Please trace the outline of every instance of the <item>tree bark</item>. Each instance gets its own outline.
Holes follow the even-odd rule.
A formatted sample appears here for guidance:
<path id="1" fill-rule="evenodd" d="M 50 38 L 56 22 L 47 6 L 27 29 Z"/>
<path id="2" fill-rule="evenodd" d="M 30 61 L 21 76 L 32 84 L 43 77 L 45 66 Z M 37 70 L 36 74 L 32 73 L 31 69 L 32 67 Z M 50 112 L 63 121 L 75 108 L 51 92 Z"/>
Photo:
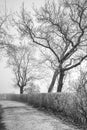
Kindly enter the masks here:
<path id="1" fill-rule="evenodd" d="M 23 94 L 23 87 L 20 87 L 20 94 Z"/>
<path id="2" fill-rule="evenodd" d="M 58 85 L 57 90 L 57 92 L 61 92 L 62 91 L 63 83 L 64 76 L 64 72 L 61 68 L 60 72 Z"/>
<path id="3" fill-rule="evenodd" d="M 55 82 L 59 72 L 58 73 L 58 69 L 56 70 L 55 70 L 52 80 L 50 86 L 48 90 L 48 92 L 52 92 Z"/>

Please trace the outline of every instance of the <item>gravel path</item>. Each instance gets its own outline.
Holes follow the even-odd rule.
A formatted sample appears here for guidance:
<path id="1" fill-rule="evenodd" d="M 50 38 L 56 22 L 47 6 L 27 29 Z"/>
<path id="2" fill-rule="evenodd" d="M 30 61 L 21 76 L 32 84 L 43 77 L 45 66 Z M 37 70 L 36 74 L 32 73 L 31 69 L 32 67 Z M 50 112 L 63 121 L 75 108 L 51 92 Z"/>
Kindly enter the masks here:
<path id="1" fill-rule="evenodd" d="M 48 114 L 46 114 L 43 112 L 36 110 L 38 109 L 32 108 L 32 107 L 22 103 L 10 101 L 0 101 L 0 105 L 1 104 L 4 111 L 2 117 L 3 115 L 3 119 L 2 121 L 5 125 L 6 126 L 6 130 L 78 130 L 72 126 L 68 126 L 61 121 L 62 120 L 55 118 L 57 117 L 53 117 Z"/>

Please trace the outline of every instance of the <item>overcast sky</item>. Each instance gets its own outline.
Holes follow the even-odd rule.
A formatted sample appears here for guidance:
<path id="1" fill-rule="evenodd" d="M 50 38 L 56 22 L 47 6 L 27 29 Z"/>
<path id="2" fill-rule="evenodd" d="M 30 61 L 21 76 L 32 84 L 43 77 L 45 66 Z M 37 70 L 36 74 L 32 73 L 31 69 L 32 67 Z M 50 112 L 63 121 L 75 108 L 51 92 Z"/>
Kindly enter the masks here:
<path id="1" fill-rule="evenodd" d="M 18 11 L 21 7 L 21 6 L 24 1 L 25 7 L 25 8 L 31 11 L 34 4 L 36 7 L 40 7 L 42 4 L 43 6 L 43 4 L 45 0 L 5 0 L 0 0 L 0 10 L 3 10 L 4 12 L 5 8 L 5 1 L 6 1 L 6 8 L 8 12 L 11 11 L 11 12 Z"/>
<path id="2" fill-rule="evenodd" d="M 5 13 L 5 1 L 6 1 L 6 12 L 7 14 L 17 12 L 15 11 L 19 12 L 20 8 L 21 10 L 22 4 L 24 1 L 24 5 L 26 9 L 32 12 L 32 8 L 34 4 L 35 7 L 40 7 L 45 1 L 45 0 L 0 0 L 0 12 Z M 13 84 L 12 80 L 14 76 L 13 75 L 11 69 L 7 68 L 6 67 L 6 60 L 4 59 L 0 61 L 0 93 L 6 93 L 13 92 L 11 93 L 19 92 L 19 91 L 18 89 L 14 89 L 12 84 Z M 74 76 L 75 78 L 75 75 Z"/>
<path id="3" fill-rule="evenodd" d="M 24 3 L 24 5 L 26 9 L 32 12 L 32 8 L 34 4 L 35 7 L 40 7 L 42 4 L 43 6 L 44 0 L 5 0 L 0 0 L 0 11 L 1 13 L 5 13 L 5 1 L 6 1 L 6 12 L 7 14 L 16 12 L 16 11 L 20 12 L 19 11 L 21 8 L 23 1 Z M 7 68 L 6 65 L 6 60 L 4 59 L 0 61 L 0 93 L 6 93 L 13 92 L 11 93 L 15 92 L 14 93 L 19 91 L 18 89 L 14 89 L 12 84 L 13 84 L 12 80 L 14 76 L 13 75 L 11 69 Z"/>

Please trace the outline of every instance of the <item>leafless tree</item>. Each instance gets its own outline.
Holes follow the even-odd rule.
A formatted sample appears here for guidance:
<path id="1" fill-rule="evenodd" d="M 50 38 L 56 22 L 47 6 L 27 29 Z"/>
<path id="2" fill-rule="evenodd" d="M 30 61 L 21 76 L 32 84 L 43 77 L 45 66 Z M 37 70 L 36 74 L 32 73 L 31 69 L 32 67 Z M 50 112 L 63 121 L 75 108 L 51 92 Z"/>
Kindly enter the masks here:
<path id="1" fill-rule="evenodd" d="M 1 16 L 0 17 L 0 48 L 3 49 L 6 44 L 6 41 L 7 33 L 5 28 L 7 20 L 7 17 Z"/>
<path id="2" fill-rule="evenodd" d="M 63 86 L 63 82 L 64 76 L 66 73 L 68 71 L 80 65 L 87 57 L 87 52 L 86 54 L 87 46 L 87 37 L 86 39 L 87 31 L 87 0 L 65 0 L 62 2 L 63 3 L 58 5 L 57 3 L 48 1 L 49 2 L 46 2 L 44 6 L 40 8 L 40 10 L 35 9 L 35 14 L 37 22 L 37 26 L 36 23 L 34 23 L 29 13 L 27 13 L 24 9 L 22 10 L 20 20 L 17 22 L 16 23 L 22 36 L 28 36 L 33 42 L 34 43 L 44 48 L 49 51 L 51 55 L 50 60 L 51 58 L 51 62 L 55 67 L 55 68 L 51 84 L 50 85 L 48 92 L 51 92 L 58 76 L 59 76 L 58 86 L 57 88 L 57 92 L 61 92 Z"/>
<path id="3" fill-rule="evenodd" d="M 32 54 L 29 47 L 22 45 L 18 46 L 14 46 L 11 48 L 9 50 L 9 47 L 7 51 L 8 59 L 8 63 L 9 67 L 11 67 L 13 71 L 15 78 L 15 85 L 19 87 L 20 89 L 20 94 L 23 94 L 24 87 L 26 87 L 29 82 L 33 80 L 38 79 L 38 77 L 35 77 L 36 75 L 34 68 L 34 64 L 31 63 L 33 63 L 32 58 L 33 60 L 32 55 Z"/>
<path id="4" fill-rule="evenodd" d="M 13 37 L 9 32 L 9 31 L 11 27 L 11 25 L 9 25 L 9 20 L 11 15 L 10 14 L 8 15 L 4 15 L 0 14 L 0 55 L 3 56 L 3 52 L 6 52 L 7 48 L 10 48 L 8 49 L 13 48 L 14 45 L 12 43 Z"/>

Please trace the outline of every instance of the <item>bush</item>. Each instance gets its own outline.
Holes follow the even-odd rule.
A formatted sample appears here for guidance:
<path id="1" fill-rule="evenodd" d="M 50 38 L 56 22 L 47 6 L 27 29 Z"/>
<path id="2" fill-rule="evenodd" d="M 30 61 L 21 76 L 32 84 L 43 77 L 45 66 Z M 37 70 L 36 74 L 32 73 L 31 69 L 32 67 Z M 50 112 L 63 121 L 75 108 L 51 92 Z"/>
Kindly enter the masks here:
<path id="1" fill-rule="evenodd" d="M 52 111 L 62 115 L 63 116 L 67 117 L 65 118 L 69 117 L 68 118 L 73 120 L 73 122 L 81 124 L 81 125 L 86 123 L 85 118 L 83 118 L 83 117 L 80 110 L 79 106 L 79 102 L 78 98 L 76 94 L 68 93 L 36 93 L 38 94 L 34 93 L 36 94 L 28 94 L 30 95 L 24 94 L 20 94 L 22 95 L 16 94 L 11 94 L 6 95 L 6 97 L 8 100 L 12 100 L 21 102 L 25 102 L 29 104 L 35 106 L 33 107 L 45 108 L 47 110 L 51 109 L 50 110 Z"/>

